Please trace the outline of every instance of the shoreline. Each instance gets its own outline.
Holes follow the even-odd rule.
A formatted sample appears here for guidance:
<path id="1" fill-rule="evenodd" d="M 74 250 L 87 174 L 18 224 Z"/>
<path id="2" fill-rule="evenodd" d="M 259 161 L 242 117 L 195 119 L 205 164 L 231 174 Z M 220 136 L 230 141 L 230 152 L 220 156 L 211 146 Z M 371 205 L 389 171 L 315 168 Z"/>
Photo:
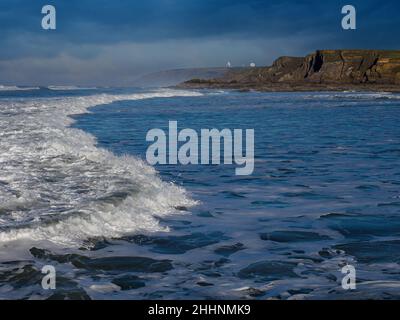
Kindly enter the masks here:
<path id="1" fill-rule="evenodd" d="M 330 92 L 344 92 L 348 91 L 357 92 L 377 92 L 400 93 L 400 86 L 394 85 L 374 85 L 370 84 L 366 85 L 360 84 L 361 85 L 350 84 L 346 85 L 328 84 L 306 84 L 308 85 L 300 84 L 274 83 L 262 85 L 252 83 L 240 84 L 234 83 L 236 84 L 209 82 L 204 82 L 199 83 L 183 83 L 173 87 L 176 89 L 216 89 L 235 90 L 241 92 L 257 91 L 260 92 Z"/>

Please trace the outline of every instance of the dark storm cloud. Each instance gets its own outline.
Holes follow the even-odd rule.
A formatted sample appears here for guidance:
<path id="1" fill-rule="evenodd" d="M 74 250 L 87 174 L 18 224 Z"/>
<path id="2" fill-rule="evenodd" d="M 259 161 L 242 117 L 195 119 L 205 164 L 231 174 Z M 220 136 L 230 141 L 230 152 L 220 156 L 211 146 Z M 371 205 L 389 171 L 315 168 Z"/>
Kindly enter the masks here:
<path id="1" fill-rule="evenodd" d="M 0 83 L 21 81 L 36 83 L 69 82 L 116 84 L 129 82 L 137 74 L 164 68 L 194 66 L 223 65 L 228 59 L 239 65 L 254 61 L 259 64 L 268 64 L 276 55 L 300 55 L 319 48 L 379 48 L 398 49 L 400 45 L 400 20 L 398 16 L 400 4 L 397 0 L 384 1 L 368 0 L 335 1 L 213 0 L 67 0 L 1 0 L 0 8 Z M 343 31 L 340 26 L 342 6 L 349 3 L 356 5 L 358 16 L 358 31 Z M 57 9 L 57 31 L 45 31 L 41 29 L 41 7 L 46 4 L 53 4 Z M 46 72 L 37 72 L 45 67 Z"/>

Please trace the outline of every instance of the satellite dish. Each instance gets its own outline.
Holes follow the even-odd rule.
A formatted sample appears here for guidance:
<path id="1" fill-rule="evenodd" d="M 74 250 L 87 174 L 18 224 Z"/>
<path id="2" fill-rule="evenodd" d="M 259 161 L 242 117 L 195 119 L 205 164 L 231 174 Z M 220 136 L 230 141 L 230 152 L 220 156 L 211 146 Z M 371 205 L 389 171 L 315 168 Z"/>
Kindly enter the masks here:
<path id="1" fill-rule="evenodd" d="M 250 62 L 250 67 L 252 68 L 256 67 L 256 65 L 253 61 L 251 64 Z"/>
<path id="2" fill-rule="evenodd" d="M 228 61 L 226 65 L 227 68 L 231 68 L 232 67 L 231 62 Z"/>

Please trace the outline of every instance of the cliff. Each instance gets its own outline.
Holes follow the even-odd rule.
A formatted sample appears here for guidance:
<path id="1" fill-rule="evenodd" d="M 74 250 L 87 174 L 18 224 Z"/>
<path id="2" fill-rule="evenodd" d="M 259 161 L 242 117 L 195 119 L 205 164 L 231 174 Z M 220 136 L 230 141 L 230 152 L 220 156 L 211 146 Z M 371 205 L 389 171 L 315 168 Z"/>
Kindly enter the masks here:
<path id="1" fill-rule="evenodd" d="M 400 91 L 400 51 L 370 50 L 320 50 L 305 57 L 282 57 L 276 60 L 272 66 L 229 71 L 222 77 L 206 80 L 191 80 L 183 84 L 182 87 L 253 89 L 276 91 L 313 90 L 385 90 Z"/>

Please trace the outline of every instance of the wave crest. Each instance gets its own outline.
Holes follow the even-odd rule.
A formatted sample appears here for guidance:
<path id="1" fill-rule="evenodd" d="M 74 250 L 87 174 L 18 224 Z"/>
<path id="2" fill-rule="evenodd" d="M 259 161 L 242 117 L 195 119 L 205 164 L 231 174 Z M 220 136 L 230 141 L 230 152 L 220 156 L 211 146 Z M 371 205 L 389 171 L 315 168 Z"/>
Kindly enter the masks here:
<path id="1" fill-rule="evenodd" d="M 159 225 L 157 217 L 172 214 L 179 214 L 177 207 L 189 207 L 195 205 L 184 189 L 161 180 L 154 169 L 140 160 L 130 156 L 118 157 L 106 150 L 96 147 L 96 139 L 83 131 L 69 127 L 73 121 L 70 115 L 87 112 L 88 108 L 96 105 L 107 104 L 117 101 L 183 96 L 196 96 L 201 94 L 196 92 L 169 90 L 162 90 L 143 94 L 121 95 L 98 95 L 74 98 L 54 98 L 0 103 L 0 128 L 2 143 L 0 147 L 0 165 L 2 169 L 0 177 L 0 243 L 20 239 L 49 240 L 55 243 L 70 246 L 79 246 L 86 239 L 96 237 L 119 237 L 129 233 L 139 232 L 166 231 Z"/>

